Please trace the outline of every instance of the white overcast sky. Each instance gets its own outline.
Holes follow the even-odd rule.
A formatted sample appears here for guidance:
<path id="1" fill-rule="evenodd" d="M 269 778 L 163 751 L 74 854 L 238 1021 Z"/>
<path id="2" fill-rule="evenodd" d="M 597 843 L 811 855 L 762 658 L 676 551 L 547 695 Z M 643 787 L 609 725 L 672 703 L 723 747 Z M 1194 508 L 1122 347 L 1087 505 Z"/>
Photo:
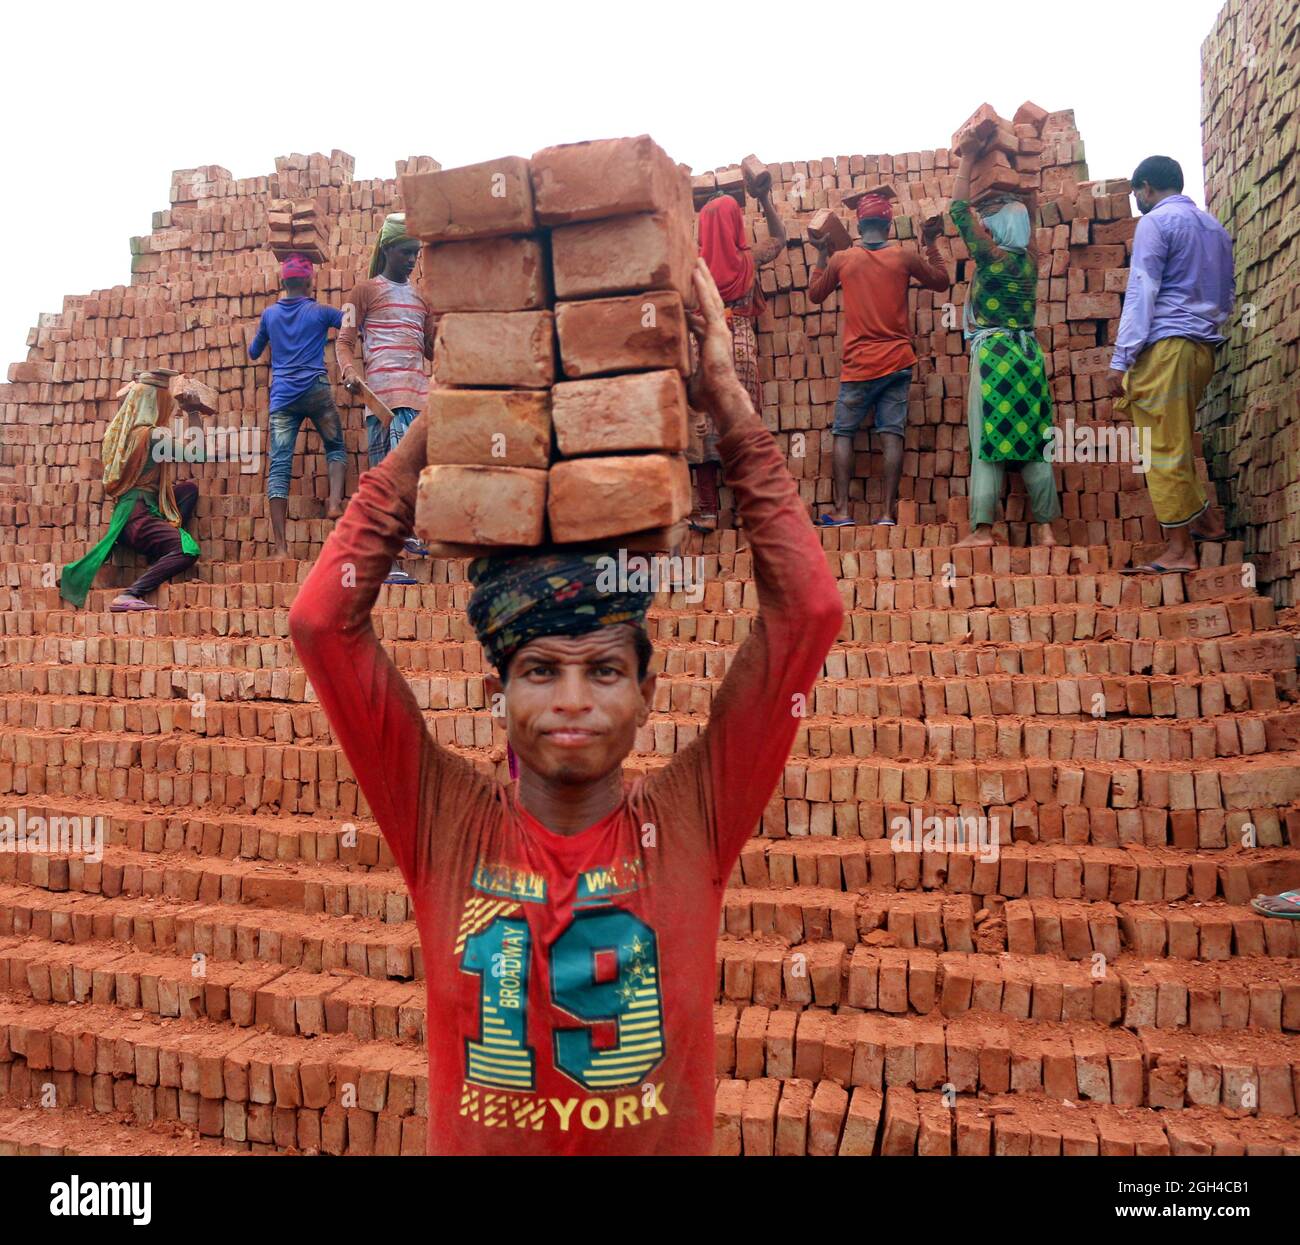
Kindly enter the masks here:
<path id="1" fill-rule="evenodd" d="M 1188 192 L 1201 203 L 1200 52 L 1221 0 L 1006 0 L 987 6 L 968 0 L 805 6 L 766 0 L 563 0 L 391 1 L 381 4 L 201 2 L 159 3 L 13 0 L 0 16 L 6 70 L 0 77 L 0 137 L 7 166 L 0 221 L 9 256 L 0 312 L 0 364 L 26 358 L 26 334 L 40 312 L 61 310 L 63 296 L 129 283 L 129 237 L 150 232 L 151 212 L 167 207 L 171 170 L 216 163 L 241 178 L 269 174 L 276 154 L 344 149 L 355 157 L 357 177 L 393 176 L 395 159 L 423 153 L 449 167 L 566 141 L 648 132 L 677 160 L 700 170 L 737 161 L 751 150 L 769 162 L 846 154 L 896 153 L 945 146 L 954 128 L 985 99 L 1007 116 L 1028 97 L 1050 110 L 1073 107 L 1093 177 L 1127 176 L 1145 154 L 1170 154 L 1184 166 Z"/>

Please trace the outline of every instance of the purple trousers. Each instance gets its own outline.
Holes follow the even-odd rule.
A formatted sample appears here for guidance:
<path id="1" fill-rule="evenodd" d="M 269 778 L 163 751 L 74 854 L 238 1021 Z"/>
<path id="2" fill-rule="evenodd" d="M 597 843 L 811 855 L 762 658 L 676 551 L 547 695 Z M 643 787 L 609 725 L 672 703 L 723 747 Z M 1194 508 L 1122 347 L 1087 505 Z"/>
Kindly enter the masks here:
<path id="1" fill-rule="evenodd" d="M 183 553 L 179 529 L 160 517 L 150 513 L 144 501 L 139 500 L 117 543 L 127 546 L 144 555 L 151 562 L 145 572 L 124 591 L 125 595 L 141 597 L 193 565 L 197 557 Z M 184 524 L 188 523 L 196 507 L 198 496 L 198 485 L 191 480 L 174 485 L 174 496 Z"/>

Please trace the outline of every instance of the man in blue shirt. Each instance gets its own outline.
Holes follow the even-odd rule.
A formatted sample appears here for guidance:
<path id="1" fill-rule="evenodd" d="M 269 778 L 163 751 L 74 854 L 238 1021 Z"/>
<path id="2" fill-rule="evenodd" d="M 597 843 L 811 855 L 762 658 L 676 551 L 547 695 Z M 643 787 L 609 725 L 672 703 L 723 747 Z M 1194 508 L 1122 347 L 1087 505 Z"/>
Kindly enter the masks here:
<path id="1" fill-rule="evenodd" d="M 341 421 L 326 374 L 324 352 L 329 329 L 342 327 L 342 311 L 319 303 L 309 296 L 313 278 L 313 264 L 303 256 L 286 258 L 281 267 L 282 298 L 264 311 L 248 353 L 256 361 L 270 343 L 272 371 L 270 390 L 270 463 L 267 476 L 272 532 L 272 556 L 289 557 L 286 535 L 287 505 L 295 442 L 304 418 L 312 420 L 324 444 L 329 481 L 328 520 L 342 516 L 346 457 Z"/>
<path id="2" fill-rule="evenodd" d="M 1184 195 L 1182 169 L 1169 157 L 1153 156 L 1142 161 L 1131 177 L 1132 191 L 1142 215 L 1135 232 L 1123 310 L 1104 394 L 1116 399 L 1115 410 L 1128 412 L 1146 442 L 1147 483 L 1155 514 L 1168 543 L 1163 551 L 1136 571 L 1148 573 L 1184 572 L 1198 568 L 1194 540 L 1223 540 L 1227 535 L 1198 476 L 1194 448 L 1195 411 L 1214 371 L 1215 347 L 1224 340 L 1222 331 L 1234 304 L 1233 242 L 1220 223 Z"/>

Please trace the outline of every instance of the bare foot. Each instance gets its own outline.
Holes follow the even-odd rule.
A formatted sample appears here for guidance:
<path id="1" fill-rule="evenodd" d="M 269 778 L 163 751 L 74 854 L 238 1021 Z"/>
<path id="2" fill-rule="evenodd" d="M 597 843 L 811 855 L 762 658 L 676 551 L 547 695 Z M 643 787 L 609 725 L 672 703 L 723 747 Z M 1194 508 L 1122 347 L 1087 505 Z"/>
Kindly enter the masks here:
<path id="1" fill-rule="evenodd" d="M 288 559 L 290 555 L 287 544 L 273 544 L 269 555 L 271 558 Z"/>
<path id="2" fill-rule="evenodd" d="M 327 520 L 336 520 L 342 517 L 346 505 L 341 501 L 336 503 L 332 502 L 328 503 L 325 516 Z"/>
<path id="3" fill-rule="evenodd" d="M 1035 542 L 1038 546 L 1053 547 L 1058 544 L 1050 523 L 1034 524 Z"/>
<path id="4" fill-rule="evenodd" d="M 967 536 L 957 542 L 953 547 L 958 548 L 990 547 L 996 544 L 990 527 L 982 526 L 974 530 Z"/>

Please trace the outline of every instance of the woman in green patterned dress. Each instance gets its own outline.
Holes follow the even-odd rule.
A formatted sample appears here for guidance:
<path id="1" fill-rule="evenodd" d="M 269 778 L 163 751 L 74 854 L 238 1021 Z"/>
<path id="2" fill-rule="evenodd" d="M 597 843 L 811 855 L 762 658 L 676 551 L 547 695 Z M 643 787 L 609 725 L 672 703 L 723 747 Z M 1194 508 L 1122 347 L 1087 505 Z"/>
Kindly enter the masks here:
<path id="1" fill-rule="evenodd" d="M 1042 545 L 1056 544 L 1050 523 L 1061 514 L 1051 461 L 1046 461 L 1053 411 L 1043 354 L 1034 332 L 1039 264 L 1030 214 L 1024 203 L 1009 194 L 983 197 L 974 212 L 969 201 L 972 170 L 982 150 L 979 144 L 966 140 L 949 210 L 976 266 L 964 308 L 964 335 L 969 345 L 968 423 L 971 451 L 969 534 L 958 546 L 993 546 L 993 524 L 1007 465 L 1018 467 L 1030 502 L 1034 524 L 1031 539 Z"/>

